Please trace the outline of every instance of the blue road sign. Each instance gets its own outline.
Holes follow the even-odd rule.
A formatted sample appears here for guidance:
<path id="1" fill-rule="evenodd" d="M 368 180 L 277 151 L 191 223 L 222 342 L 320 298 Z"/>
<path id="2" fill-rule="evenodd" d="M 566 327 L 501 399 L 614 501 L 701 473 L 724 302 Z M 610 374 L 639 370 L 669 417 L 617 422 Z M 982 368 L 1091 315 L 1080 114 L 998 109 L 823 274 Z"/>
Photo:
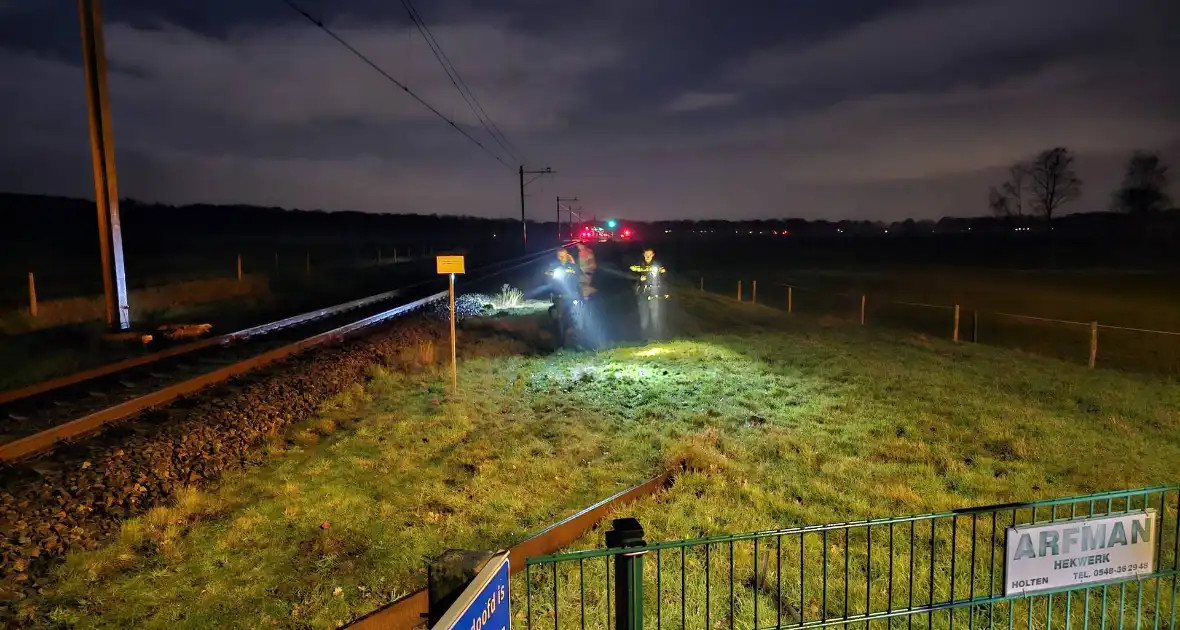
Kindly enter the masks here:
<path id="1" fill-rule="evenodd" d="M 508 630 L 510 626 L 509 553 L 507 551 L 490 559 L 481 571 L 439 621 L 431 630 Z"/>

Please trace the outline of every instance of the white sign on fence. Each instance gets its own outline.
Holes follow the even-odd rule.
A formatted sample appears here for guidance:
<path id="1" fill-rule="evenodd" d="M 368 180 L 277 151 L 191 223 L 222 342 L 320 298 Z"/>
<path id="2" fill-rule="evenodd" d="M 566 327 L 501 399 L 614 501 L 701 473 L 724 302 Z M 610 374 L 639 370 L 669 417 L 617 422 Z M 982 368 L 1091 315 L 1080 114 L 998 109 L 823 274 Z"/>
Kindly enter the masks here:
<path id="1" fill-rule="evenodd" d="M 1005 595 L 1032 594 L 1049 590 L 1128 579 L 1154 572 L 1156 521 L 1156 511 L 1149 509 L 1125 514 L 1086 518 L 1041 525 L 1031 525 L 1008 528 L 1006 550 Z"/>

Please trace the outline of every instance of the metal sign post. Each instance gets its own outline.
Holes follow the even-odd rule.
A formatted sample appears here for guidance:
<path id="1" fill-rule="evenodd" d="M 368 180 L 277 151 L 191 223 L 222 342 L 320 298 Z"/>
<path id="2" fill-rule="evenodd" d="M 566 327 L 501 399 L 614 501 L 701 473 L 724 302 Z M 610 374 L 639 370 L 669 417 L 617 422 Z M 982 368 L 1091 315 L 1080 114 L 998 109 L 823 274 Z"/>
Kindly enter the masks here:
<path id="1" fill-rule="evenodd" d="M 452 393 L 458 394 L 457 369 L 455 295 L 455 275 L 465 273 L 465 261 L 464 256 L 447 256 L 441 255 L 436 257 L 436 270 L 439 275 L 449 275 L 450 334 L 451 359 Z"/>

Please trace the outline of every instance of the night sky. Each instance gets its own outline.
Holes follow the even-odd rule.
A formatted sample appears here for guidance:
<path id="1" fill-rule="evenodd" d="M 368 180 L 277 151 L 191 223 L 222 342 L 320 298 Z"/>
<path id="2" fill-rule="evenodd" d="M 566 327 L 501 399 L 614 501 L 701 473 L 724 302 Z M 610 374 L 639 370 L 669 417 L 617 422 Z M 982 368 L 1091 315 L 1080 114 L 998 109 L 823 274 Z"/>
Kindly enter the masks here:
<path id="1" fill-rule="evenodd" d="M 1176 174 L 1180 159 L 1180 3 L 1175 0 L 747 0 L 600 0 L 576 2 L 529 0 L 416 0 L 417 6 L 448 56 L 529 167 L 550 165 L 560 173 L 529 186 L 529 216 L 550 220 L 556 195 L 579 196 L 588 212 L 631 219 L 784 217 L 897 219 L 987 214 L 986 193 L 1013 161 L 1061 144 L 1076 151 L 1085 194 L 1066 210 L 1104 210 L 1131 149 L 1161 150 Z M 149 201 L 239 203 L 306 208 L 508 216 L 518 213 L 516 162 L 505 168 L 278 0 L 104 0 L 120 195 Z M 0 0 L 0 190 L 93 197 L 76 6 L 73 1 Z M 505 153 L 476 122 L 396 0 L 297 0 L 344 37 L 498 153 Z"/>

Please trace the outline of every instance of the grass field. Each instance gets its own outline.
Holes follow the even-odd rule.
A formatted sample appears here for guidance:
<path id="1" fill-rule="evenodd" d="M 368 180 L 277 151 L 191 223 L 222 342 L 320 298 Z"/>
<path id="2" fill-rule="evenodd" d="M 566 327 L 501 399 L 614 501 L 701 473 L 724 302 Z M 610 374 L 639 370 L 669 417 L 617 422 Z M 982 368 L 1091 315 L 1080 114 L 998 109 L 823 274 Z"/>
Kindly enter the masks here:
<path id="1" fill-rule="evenodd" d="M 126 524 L 118 541 L 99 551 L 73 554 L 39 603 L 54 622 L 77 627 L 332 627 L 424 586 L 426 561 L 446 548 L 503 548 L 571 512 L 672 466 L 685 467 L 669 491 L 627 509 L 644 523 L 651 541 L 905 514 L 1173 482 L 1180 477 L 1180 391 L 1163 381 L 1032 357 L 980 345 L 963 345 L 862 327 L 820 327 L 811 321 L 705 294 L 686 294 L 673 321 L 678 340 L 588 354 L 534 355 L 527 338 L 529 318 L 521 318 L 515 336 L 464 335 L 460 396 L 448 397 L 431 347 L 408 348 L 401 362 L 372 370 L 372 379 L 326 406 L 319 420 L 270 445 L 271 460 L 260 468 L 226 478 L 215 489 L 186 491 L 177 503 Z M 601 546 L 600 532 L 578 546 Z"/>
<path id="2" fill-rule="evenodd" d="M 1180 280 L 1176 273 L 1090 270 L 1068 271 L 933 268 L 911 269 L 886 270 L 784 270 L 776 280 L 827 290 L 866 293 L 890 299 L 943 304 L 960 304 L 964 309 L 1006 312 L 1085 322 L 1096 320 L 1111 324 L 1180 331 L 1180 292 L 1173 290 Z"/>
<path id="3" fill-rule="evenodd" d="M 1068 361 L 1087 363 L 1090 351 L 1091 321 L 1100 323 L 1097 366 L 1180 377 L 1180 293 L 1173 289 L 1180 281 L 1175 273 L 1107 271 L 1027 271 L 955 268 L 807 269 L 771 268 L 742 273 L 712 270 L 704 276 L 707 290 L 735 297 L 738 279 L 743 281 L 744 299 L 752 298 L 752 280 L 758 280 L 758 302 L 787 309 L 787 285 L 793 285 L 792 305 L 795 312 L 815 316 L 830 315 L 859 321 L 862 294 L 866 299 L 866 323 L 945 338 L 952 337 L 954 304 L 961 307 L 960 339 L 970 340 L 978 333 L 980 342 L 1023 350 Z M 1114 326 L 1172 332 L 1164 335 Z"/>

